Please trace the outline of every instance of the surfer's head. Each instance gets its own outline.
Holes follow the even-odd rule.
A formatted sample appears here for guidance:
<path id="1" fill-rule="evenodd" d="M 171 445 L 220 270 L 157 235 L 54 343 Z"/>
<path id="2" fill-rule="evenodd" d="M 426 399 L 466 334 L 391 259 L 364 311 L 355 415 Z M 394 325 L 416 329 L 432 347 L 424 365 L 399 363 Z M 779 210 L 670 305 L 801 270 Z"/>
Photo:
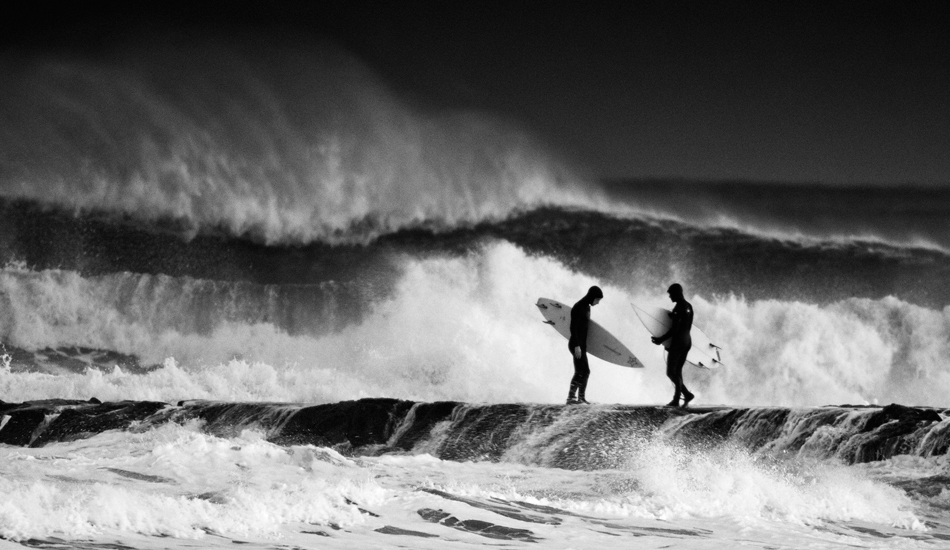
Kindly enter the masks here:
<path id="1" fill-rule="evenodd" d="M 668 293 L 672 301 L 677 302 L 684 298 L 682 285 L 675 283 L 668 288 Z"/>
<path id="2" fill-rule="evenodd" d="M 588 291 L 586 297 L 591 305 L 597 305 L 604 296 L 602 290 L 597 286 L 592 286 Z"/>

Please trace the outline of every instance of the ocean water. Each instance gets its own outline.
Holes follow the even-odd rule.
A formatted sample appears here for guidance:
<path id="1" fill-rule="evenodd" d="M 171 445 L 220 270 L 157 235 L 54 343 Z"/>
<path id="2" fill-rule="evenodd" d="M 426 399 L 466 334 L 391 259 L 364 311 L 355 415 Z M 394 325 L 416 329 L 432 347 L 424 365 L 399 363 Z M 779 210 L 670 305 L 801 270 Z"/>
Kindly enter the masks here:
<path id="1" fill-rule="evenodd" d="M 497 452 L 452 454 L 448 442 L 498 443 L 504 423 L 498 417 L 471 433 L 446 420 L 407 448 L 364 449 L 276 440 L 266 424 L 238 419 L 214 430 L 202 417 L 139 424 L 32 446 L 0 445 L 0 548 L 175 548 L 198 547 L 327 548 L 603 547 L 754 548 L 950 548 L 950 481 L 945 445 L 923 445 L 946 437 L 950 363 L 950 190 L 934 186 L 847 187 L 760 182 L 598 181 L 574 170 L 518 125 L 492 115 L 428 110 L 402 97 L 347 53 L 320 44 L 284 49 L 178 43 L 77 58 L 3 56 L 0 89 L 0 400 L 9 403 L 55 399 L 164 402 L 261 403 L 271 411 L 369 398 L 460 403 L 458 411 L 517 404 L 547 423 L 521 422 Z M 714 371 L 689 368 L 685 379 L 697 396 L 695 413 L 642 432 L 621 421 L 589 424 L 627 406 L 657 407 L 671 398 L 661 356 L 629 304 L 668 306 L 665 289 L 673 281 L 683 283 L 701 328 L 723 348 L 724 366 Z M 561 408 L 573 370 L 563 342 L 533 306 L 539 295 L 572 303 L 594 283 L 606 292 L 592 316 L 626 343 L 647 368 L 627 369 L 593 360 L 587 408 Z M 921 445 L 881 460 L 849 461 L 837 450 L 867 427 L 870 410 L 893 403 L 934 411 L 940 418 L 920 433 Z M 791 411 L 773 440 L 750 445 L 751 420 L 713 444 L 689 445 L 672 433 L 731 409 Z M 859 405 L 831 422 L 803 422 L 826 405 Z M 550 457 L 568 447 L 611 460 L 562 463 Z"/>

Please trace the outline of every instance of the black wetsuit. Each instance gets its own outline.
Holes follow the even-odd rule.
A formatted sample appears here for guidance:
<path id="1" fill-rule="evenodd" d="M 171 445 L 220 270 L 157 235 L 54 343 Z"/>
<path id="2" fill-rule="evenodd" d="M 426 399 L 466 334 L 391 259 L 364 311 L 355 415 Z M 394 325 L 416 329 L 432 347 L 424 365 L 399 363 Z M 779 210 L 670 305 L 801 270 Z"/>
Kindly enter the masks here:
<path id="1" fill-rule="evenodd" d="M 692 346 L 690 331 L 693 320 L 693 309 L 690 303 L 681 298 L 676 304 L 671 313 L 672 327 L 665 335 L 657 339 L 659 344 L 668 339 L 672 340 L 668 349 L 667 366 L 667 374 L 675 386 L 674 402 L 678 402 L 682 393 L 688 402 L 694 396 L 685 386 L 682 373 L 688 353 Z"/>
<path id="2" fill-rule="evenodd" d="M 568 344 L 569 349 L 572 355 L 575 372 L 571 382 L 569 393 L 569 399 L 573 399 L 576 391 L 578 399 L 584 402 L 588 379 L 590 374 L 590 369 L 586 351 L 587 345 L 588 328 L 591 312 L 591 303 L 592 299 L 589 294 L 577 302 L 571 309 L 570 331 L 571 335 Z M 581 358 L 574 357 L 574 350 L 578 345 L 581 349 Z"/>

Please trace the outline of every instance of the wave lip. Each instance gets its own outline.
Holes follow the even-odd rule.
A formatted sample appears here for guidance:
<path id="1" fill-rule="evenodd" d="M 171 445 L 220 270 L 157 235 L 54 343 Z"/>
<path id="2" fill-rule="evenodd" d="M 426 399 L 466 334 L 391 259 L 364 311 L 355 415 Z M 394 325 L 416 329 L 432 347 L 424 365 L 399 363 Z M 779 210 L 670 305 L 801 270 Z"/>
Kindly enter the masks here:
<path id="1" fill-rule="evenodd" d="M 670 179 L 629 179 L 602 181 L 602 191 L 616 203 L 643 214 L 709 228 L 733 229 L 760 237 L 799 242 L 808 246 L 827 244 L 844 246 L 858 241 L 869 248 L 892 249 L 924 249 L 945 254 L 950 253 L 950 209 L 950 188 L 938 185 L 845 185 L 756 181 L 709 181 Z"/>
<path id="2" fill-rule="evenodd" d="M 114 402 L 51 400 L 14 404 L 0 403 L 3 424 L 0 428 L 0 443 L 35 446 L 90 436 L 106 430 L 152 427 L 168 422 L 203 421 L 203 430 L 223 437 L 251 429 L 262 431 L 268 440 L 283 445 L 313 445 L 330 447 L 349 455 L 378 455 L 388 453 L 431 454 L 443 460 L 509 462 L 568 469 L 591 470 L 619 468 L 648 441 L 659 438 L 687 449 L 707 449 L 721 445 L 739 446 L 763 455 L 795 454 L 817 459 L 835 459 L 851 464 L 883 460 L 899 455 L 932 456 L 945 455 L 950 447 L 950 420 L 944 418 L 949 411 L 893 404 L 883 407 L 852 406 L 848 405 L 804 409 L 703 407 L 684 409 L 654 406 L 597 406 L 587 407 L 517 404 L 477 405 L 455 402 L 413 402 L 383 397 L 319 405 L 183 401 L 175 405 L 146 401 Z"/>

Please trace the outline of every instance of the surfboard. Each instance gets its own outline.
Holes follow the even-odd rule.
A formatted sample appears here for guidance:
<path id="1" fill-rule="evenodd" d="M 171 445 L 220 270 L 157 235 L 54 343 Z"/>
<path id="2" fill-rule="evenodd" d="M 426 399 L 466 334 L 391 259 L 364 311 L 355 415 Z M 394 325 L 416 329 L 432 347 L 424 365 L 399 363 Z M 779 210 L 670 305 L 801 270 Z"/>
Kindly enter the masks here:
<path id="1" fill-rule="evenodd" d="M 590 319 L 588 329 L 587 352 L 592 356 L 617 365 L 634 368 L 643 368 L 644 366 L 625 345 L 595 321 Z M 571 306 L 562 303 L 548 298 L 539 298 L 536 305 L 545 319 L 544 323 L 550 325 L 565 338 L 570 339 L 570 320 Z"/>
<path id="2" fill-rule="evenodd" d="M 698 368 L 715 369 L 722 365 L 720 353 L 721 348 L 713 343 L 705 333 L 694 323 L 690 331 L 692 346 L 687 356 L 687 362 Z M 671 311 L 658 307 L 641 308 L 631 303 L 640 320 L 653 337 L 658 337 L 666 333 L 672 325 Z M 668 340 L 662 344 L 667 350 L 672 341 Z"/>

